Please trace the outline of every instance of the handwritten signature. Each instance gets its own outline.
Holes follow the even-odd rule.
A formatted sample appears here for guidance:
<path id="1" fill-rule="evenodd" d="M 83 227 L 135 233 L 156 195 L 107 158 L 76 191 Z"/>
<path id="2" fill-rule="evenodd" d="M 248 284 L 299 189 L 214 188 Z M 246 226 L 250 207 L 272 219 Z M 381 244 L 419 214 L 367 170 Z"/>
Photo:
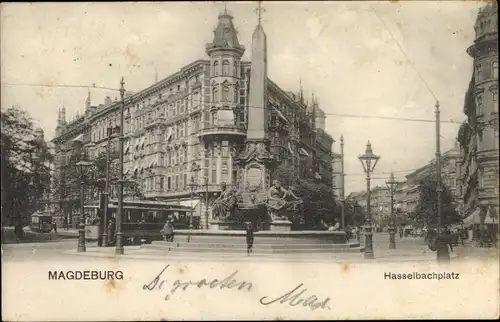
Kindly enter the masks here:
<path id="1" fill-rule="evenodd" d="M 165 287 L 169 289 L 169 293 L 165 295 L 165 300 L 169 300 L 171 295 L 172 295 L 179 290 L 186 291 L 191 285 L 200 289 L 203 287 L 208 287 L 211 289 L 219 288 L 220 289 L 236 289 L 239 291 L 246 290 L 251 291 L 252 287 L 252 283 L 247 281 L 239 281 L 235 278 L 238 273 L 237 270 L 226 277 L 222 279 L 211 279 L 203 278 L 199 280 L 191 281 L 183 281 L 178 279 L 169 285 L 168 280 L 162 278 L 163 273 L 165 272 L 170 265 L 168 263 L 153 280 L 147 284 L 143 284 L 143 290 L 147 290 L 151 291 L 164 289 Z"/>
<path id="2" fill-rule="evenodd" d="M 269 299 L 269 297 L 265 296 L 260 299 L 260 303 L 263 305 L 270 305 L 274 303 L 282 304 L 286 303 L 290 306 L 296 306 L 301 304 L 304 307 L 308 307 L 312 310 L 321 309 L 326 309 L 331 310 L 331 308 L 328 304 L 331 299 L 327 297 L 325 300 L 321 300 L 314 294 L 307 297 L 303 294 L 308 290 L 304 288 L 302 283 L 290 291 L 280 296 L 273 299 Z"/>

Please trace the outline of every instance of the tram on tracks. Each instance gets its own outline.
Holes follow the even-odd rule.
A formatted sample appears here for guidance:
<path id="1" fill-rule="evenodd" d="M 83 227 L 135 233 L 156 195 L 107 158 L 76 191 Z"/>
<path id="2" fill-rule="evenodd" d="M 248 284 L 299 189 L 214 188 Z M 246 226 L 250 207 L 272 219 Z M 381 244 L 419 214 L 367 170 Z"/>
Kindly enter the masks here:
<path id="1" fill-rule="evenodd" d="M 50 214 L 36 213 L 31 216 L 30 225 L 30 227 L 31 231 L 49 233 L 52 229 L 52 223 L 53 219 L 51 215 Z"/>
<path id="2" fill-rule="evenodd" d="M 199 220 L 199 216 L 194 216 L 192 207 L 156 201 L 138 200 L 127 200 L 123 202 L 123 219 L 122 228 L 124 244 L 132 244 L 149 243 L 154 240 L 161 240 L 162 236 L 161 232 L 167 220 L 171 220 L 174 225 L 174 229 L 188 229 L 190 226 L 190 220 L 193 220 L 192 226 L 196 226 L 196 224 Z M 91 223 L 86 225 L 86 238 L 92 240 L 97 240 L 101 232 L 104 228 L 102 224 L 103 218 L 103 214 L 98 205 L 85 205 L 86 212 Z M 118 209 L 118 201 L 111 199 L 108 203 L 108 211 L 106 229 L 109 225 L 110 220 L 116 221 L 116 217 Z M 113 238 L 110 239 L 112 244 Z M 108 231 L 108 239 L 110 237 Z"/>

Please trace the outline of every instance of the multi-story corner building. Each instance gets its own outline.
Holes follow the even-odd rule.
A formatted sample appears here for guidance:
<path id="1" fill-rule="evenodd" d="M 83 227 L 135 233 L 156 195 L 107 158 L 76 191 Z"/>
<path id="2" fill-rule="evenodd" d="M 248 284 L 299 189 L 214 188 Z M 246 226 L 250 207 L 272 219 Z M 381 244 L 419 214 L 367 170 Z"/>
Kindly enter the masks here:
<path id="1" fill-rule="evenodd" d="M 210 216 L 212 200 L 218 196 L 221 183 L 238 186 L 243 174 L 235 159 L 242 152 L 247 134 L 254 129 L 248 129 L 248 118 L 250 83 L 253 74 L 267 70 L 267 47 L 265 37 L 254 37 L 252 56 L 259 56 L 265 66 L 252 69 L 252 62 L 242 60 L 245 49 L 239 42 L 232 16 L 226 11 L 219 16 L 212 41 L 205 46 L 206 58 L 195 61 L 138 93 L 126 95 L 124 100 L 125 112 L 124 172 L 126 177 L 137 182 L 146 198 L 171 202 L 193 207 L 195 216 L 204 212 L 206 216 L 201 216 L 201 225 L 206 226 Z M 324 130 L 324 115 L 316 101 L 306 105 L 302 94 L 283 90 L 266 76 L 265 81 L 255 88 L 261 87 L 266 94 L 267 100 L 263 105 L 250 107 L 268 109 L 267 119 L 258 120 L 263 128 L 267 126 L 271 153 L 281 162 L 286 162 L 303 177 L 309 176 L 332 183 L 331 146 L 334 140 Z M 90 93 L 85 106 L 85 113 L 67 125 L 65 119 L 65 111 L 61 111 L 54 141 L 57 147 L 58 167 L 63 166 L 71 154 L 72 143 L 75 139 L 83 141 L 91 159 L 105 152 L 108 139 L 107 128 L 118 125 L 121 102 L 107 98 L 104 104 L 91 105 Z M 118 139 L 111 139 L 112 150 L 118 151 Z"/>
<path id="2" fill-rule="evenodd" d="M 429 162 L 429 163 L 407 175 L 406 176 L 406 181 L 397 187 L 398 192 L 397 195 L 400 202 L 400 206 L 406 216 L 414 212 L 420 200 L 419 190 L 418 187 L 421 180 L 429 176 L 436 176 L 436 167 L 435 158 Z M 459 159 L 459 151 L 457 145 L 455 147 L 443 153 L 441 157 L 441 174 L 442 184 L 447 187 L 456 199 L 456 180 L 457 162 Z"/>
<path id="3" fill-rule="evenodd" d="M 372 219 L 376 226 L 380 226 L 380 224 L 384 217 L 390 216 L 390 204 L 391 200 L 390 191 L 388 187 L 377 186 L 370 189 L 370 207 L 371 211 Z M 366 191 L 351 193 L 348 198 L 356 200 L 359 205 L 366 211 L 367 209 L 367 196 Z"/>
<path id="4" fill-rule="evenodd" d="M 468 119 L 461 127 L 458 134 L 461 156 L 458 177 L 460 198 L 463 205 L 464 216 L 471 216 L 487 220 L 495 217 L 498 213 L 499 180 L 498 151 L 499 138 L 498 129 L 498 27 L 497 8 L 496 4 L 489 4 L 479 10 L 475 26 L 475 39 L 473 44 L 467 49 L 467 53 L 473 58 L 473 72 L 464 103 L 464 112 Z"/>

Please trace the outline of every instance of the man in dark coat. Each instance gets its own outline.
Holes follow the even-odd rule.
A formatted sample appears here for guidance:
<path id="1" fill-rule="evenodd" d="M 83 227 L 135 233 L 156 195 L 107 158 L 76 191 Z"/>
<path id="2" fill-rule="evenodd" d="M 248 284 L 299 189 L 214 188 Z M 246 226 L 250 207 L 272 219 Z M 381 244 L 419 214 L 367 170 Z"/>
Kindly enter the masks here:
<path id="1" fill-rule="evenodd" d="M 247 252 L 247 256 L 248 255 L 252 252 L 253 243 L 254 239 L 254 234 L 252 224 L 249 222 L 247 222 L 245 227 L 246 233 Z"/>

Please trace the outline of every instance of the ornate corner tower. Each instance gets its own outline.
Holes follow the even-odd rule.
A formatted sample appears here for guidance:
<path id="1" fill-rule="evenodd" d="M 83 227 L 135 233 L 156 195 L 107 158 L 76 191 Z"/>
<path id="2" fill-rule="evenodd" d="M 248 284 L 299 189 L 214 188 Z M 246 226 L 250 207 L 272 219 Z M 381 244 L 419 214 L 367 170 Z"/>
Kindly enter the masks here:
<path id="1" fill-rule="evenodd" d="M 489 4 L 480 9 L 474 28 L 476 35 L 474 43 L 469 47 L 467 51 L 474 61 L 474 70 L 472 94 L 475 104 L 475 111 L 469 114 L 474 116 L 476 125 L 473 130 L 474 144 L 476 150 L 475 157 L 478 168 L 477 174 L 478 190 L 478 199 L 481 210 L 480 216 L 484 217 L 492 207 L 498 214 L 498 160 L 499 156 L 498 149 L 498 130 L 498 97 L 499 93 L 498 82 L 498 16 L 496 4 Z"/>

